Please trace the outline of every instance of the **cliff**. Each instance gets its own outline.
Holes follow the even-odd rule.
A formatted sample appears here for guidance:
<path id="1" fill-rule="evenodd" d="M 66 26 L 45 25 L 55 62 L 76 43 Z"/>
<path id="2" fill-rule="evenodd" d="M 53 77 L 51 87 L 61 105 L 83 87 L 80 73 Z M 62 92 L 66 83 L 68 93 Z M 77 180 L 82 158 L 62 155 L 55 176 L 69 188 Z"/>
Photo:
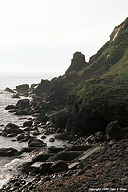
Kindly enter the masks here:
<path id="1" fill-rule="evenodd" d="M 69 111 L 69 116 L 67 126 L 67 131 L 74 133 L 85 134 L 89 135 L 90 134 L 100 130 L 105 132 L 105 128 L 109 122 L 116 120 L 120 123 L 122 127 L 128 126 L 127 116 L 128 118 L 128 56 L 128 17 L 126 20 L 114 29 L 114 30 L 110 36 L 110 40 L 93 56 L 90 59 L 88 66 L 85 66 L 79 73 L 83 81 L 74 89 L 70 98 Z"/>

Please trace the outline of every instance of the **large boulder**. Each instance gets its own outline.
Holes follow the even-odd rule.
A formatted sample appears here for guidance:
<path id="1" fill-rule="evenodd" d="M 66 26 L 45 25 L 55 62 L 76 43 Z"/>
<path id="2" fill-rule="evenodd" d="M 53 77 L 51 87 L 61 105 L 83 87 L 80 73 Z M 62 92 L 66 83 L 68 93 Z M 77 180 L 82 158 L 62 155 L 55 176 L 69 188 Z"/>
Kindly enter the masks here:
<path id="1" fill-rule="evenodd" d="M 115 121 L 111 122 L 107 125 L 106 129 L 106 133 L 107 139 L 110 139 L 108 140 L 113 139 L 122 139 L 124 136 L 124 132 L 123 128 L 122 128 L 119 126 L 118 121 Z"/>

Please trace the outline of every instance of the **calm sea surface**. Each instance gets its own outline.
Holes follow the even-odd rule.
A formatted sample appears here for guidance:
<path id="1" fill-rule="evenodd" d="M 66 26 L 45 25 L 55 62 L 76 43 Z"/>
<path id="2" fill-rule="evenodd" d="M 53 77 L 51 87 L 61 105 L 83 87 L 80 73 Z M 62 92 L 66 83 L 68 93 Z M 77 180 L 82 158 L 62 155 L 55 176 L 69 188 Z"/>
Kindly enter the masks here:
<path id="1" fill-rule="evenodd" d="M 15 105 L 19 99 L 12 99 L 12 94 L 4 91 L 6 87 L 13 89 L 17 86 L 15 85 L 25 84 L 29 84 L 29 85 L 38 83 L 42 80 L 40 79 L 51 79 L 58 75 L 50 74 L 14 74 L 0 73 L 0 130 L 2 130 L 3 126 L 1 125 L 5 125 L 8 123 L 14 123 L 20 126 L 21 125 L 22 125 L 24 120 L 22 120 L 17 116 L 13 115 L 12 113 L 8 113 L 8 111 L 4 110 L 7 105 Z M 15 159 L 12 157 L 0 157 L 0 187 L 5 183 L 9 180 L 8 179 L 13 175 L 11 174 L 16 174 L 15 169 L 18 164 L 23 162 L 22 161 L 21 159 Z M 23 143 L 15 142 L 12 141 L 12 138 L 8 138 L 0 136 L 0 148 L 5 147 L 11 147 L 15 148 L 19 150 L 19 149 L 27 146 L 27 143 Z M 44 141 L 47 142 L 48 142 L 49 137 Z M 59 144 L 64 144 L 60 142 Z M 41 137 L 40 135 L 39 138 Z M 12 165 L 12 169 L 11 167 Z"/>

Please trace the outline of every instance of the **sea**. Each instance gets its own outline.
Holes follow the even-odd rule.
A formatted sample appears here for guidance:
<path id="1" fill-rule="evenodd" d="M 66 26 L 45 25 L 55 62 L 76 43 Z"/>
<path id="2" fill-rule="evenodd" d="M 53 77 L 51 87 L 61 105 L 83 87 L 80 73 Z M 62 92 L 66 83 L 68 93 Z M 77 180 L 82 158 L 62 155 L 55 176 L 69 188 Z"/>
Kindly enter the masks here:
<path id="1" fill-rule="evenodd" d="M 13 123 L 22 126 L 22 125 L 26 118 L 30 118 L 30 116 L 24 116 L 20 117 L 6 111 L 5 108 L 8 105 L 15 105 L 19 99 L 15 98 L 12 98 L 12 93 L 7 92 L 3 91 L 8 87 L 12 89 L 15 89 L 17 85 L 26 84 L 36 84 L 41 82 L 41 79 L 46 79 L 50 80 L 54 77 L 58 77 L 58 74 L 53 74 L 33 73 L 10 73 L 5 72 L 7 73 L 0 73 L 0 131 L 2 131 L 3 127 L 8 123 Z M 24 154 L 22 158 L 8 157 L 0 157 L 0 188 L 5 184 L 7 183 L 10 178 L 14 175 L 19 174 L 16 170 L 17 166 L 28 160 L 29 156 L 28 154 Z M 9 138 L 0 136 L 0 148 L 6 148 L 11 147 L 16 149 L 19 150 L 22 148 L 27 146 L 27 142 L 21 143 L 17 141 L 14 142 L 15 138 Z M 65 144 L 63 141 L 57 141 L 53 144 L 56 145 L 61 146 Z M 44 143 L 45 141 L 49 147 L 51 143 L 47 141 L 49 140 L 49 136 L 45 139 Z M 19 98 L 22 99 L 23 97 Z M 37 137 L 40 138 L 41 136 Z"/>

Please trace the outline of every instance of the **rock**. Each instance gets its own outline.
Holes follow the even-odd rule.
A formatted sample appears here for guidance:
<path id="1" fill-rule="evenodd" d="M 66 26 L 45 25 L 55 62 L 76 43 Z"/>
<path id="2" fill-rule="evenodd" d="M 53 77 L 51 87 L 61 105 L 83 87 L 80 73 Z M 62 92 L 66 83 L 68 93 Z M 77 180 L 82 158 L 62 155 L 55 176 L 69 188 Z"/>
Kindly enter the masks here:
<path id="1" fill-rule="evenodd" d="M 32 121 L 26 121 L 23 123 L 23 127 L 28 127 L 26 126 L 30 127 L 29 126 L 31 127 L 33 123 Z"/>
<path id="2" fill-rule="evenodd" d="M 46 139 L 46 136 L 44 135 L 40 137 L 42 138 L 40 139 Z"/>
<path id="3" fill-rule="evenodd" d="M 41 152 L 35 156 L 32 160 L 33 164 L 34 163 L 39 161 L 40 162 L 45 162 L 51 155 L 52 154 Z"/>
<path id="4" fill-rule="evenodd" d="M 30 106 L 30 102 L 29 99 L 21 99 L 23 100 L 19 100 L 16 105 L 15 107 L 19 109 L 24 109 L 29 107 Z"/>
<path id="5" fill-rule="evenodd" d="M 4 109 L 6 110 L 15 109 L 15 106 L 13 105 L 9 105 Z"/>
<path id="6" fill-rule="evenodd" d="M 21 84 L 23 85 L 16 86 L 17 93 L 18 92 L 20 93 L 23 94 L 29 91 L 29 85 L 27 84 Z"/>
<path id="7" fill-rule="evenodd" d="M 7 134 L 13 134 L 11 135 L 12 137 L 17 135 L 18 134 L 23 132 L 24 131 L 20 129 L 19 126 L 16 125 L 11 123 L 8 123 L 2 131 L 4 137 L 4 133 L 5 133 L 7 137 L 7 135 L 10 136 L 10 135 Z"/>
<path id="8" fill-rule="evenodd" d="M 66 171 L 68 170 L 68 165 L 65 161 L 61 160 L 59 160 L 54 163 L 53 164 L 51 167 L 52 172 L 54 173 Z"/>
<path id="9" fill-rule="evenodd" d="M 51 170 L 51 166 L 52 164 L 48 162 L 46 163 L 42 163 L 44 164 L 40 165 L 40 173 L 44 175 L 49 174 L 53 173 L 52 172 Z"/>
<path id="10" fill-rule="evenodd" d="M 12 148 L 0 148 L 0 156 L 4 156 L 2 157 L 7 156 L 13 156 L 18 155 L 18 151 L 16 149 Z"/>
<path id="11" fill-rule="evenodd" d="M 43 147 L 47 145 L 42 141 L 38 139 L 34 138 L 31 138 L 28 142 L 28 147 Z"/>
<path id="12" fill-rule="evenodd" d="M 10 92 L 11 93 L 15 93 L 13 90 L 7 87 L 4 91 Z"/>
<path id="13" fill-rule="evenodd" d="M 15 93 L 17 94 L 13 94 L 12 98 L 20 98 L 19 93 Z"/>
<path id="14" fill-rule="evenodd" d="M 53 138 L 51 138 L 50 137 L 49 142 L 54 142 L 56 140 Z"/>
<path id="15" fill-rule="evenodd" d="M 114 122 L 110 122 L 106 128 L 106 133 L 108 141 L 110 139 L 122 139 L 124 137 L 124 133 L 123 129 L 119 126 L 118 121 L 112 121 Z"/>
<path id="16" fill-rule="evenodd" d="M 20 140 L 24 141 L 22 140 L 28 141 L 30 139 L 30 135 L 25 133 L 21 133 L 23 134 L 18 134 L 16 138 L 18 141 L 22 141 Z"/>

